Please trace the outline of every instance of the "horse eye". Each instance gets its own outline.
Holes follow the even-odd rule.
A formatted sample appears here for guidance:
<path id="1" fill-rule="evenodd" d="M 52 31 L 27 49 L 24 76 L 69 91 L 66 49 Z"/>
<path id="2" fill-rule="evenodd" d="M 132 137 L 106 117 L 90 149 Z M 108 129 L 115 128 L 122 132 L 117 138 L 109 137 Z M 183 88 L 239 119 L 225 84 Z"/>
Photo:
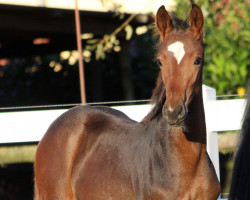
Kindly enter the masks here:
<path id="1" fill-rule="evenodd" d="M 162 64 L 160 60 L 158 59 L 157 58 L 156 63 L 158 66 L 162 66 Z"/>
<path id="2" fill-rule="evenodd" d="M 194 63 L 196 65 L 201 65 L 203 60 L 201 57 L 200 57 L 196 58 L 196 59 Z"/>

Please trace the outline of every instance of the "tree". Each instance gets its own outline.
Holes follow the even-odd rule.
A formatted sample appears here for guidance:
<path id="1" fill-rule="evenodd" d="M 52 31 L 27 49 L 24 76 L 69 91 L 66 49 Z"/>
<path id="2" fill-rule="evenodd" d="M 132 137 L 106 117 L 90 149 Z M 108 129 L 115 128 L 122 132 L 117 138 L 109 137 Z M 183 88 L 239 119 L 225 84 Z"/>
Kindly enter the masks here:
<path id="1" fill-rule="evenodd" d="M 198 0 L 194 2 L 202 7 L 202 9 L 205 16 L 204 41 L 205 49 L 204 83 L 217 89 L 217 94 L 226 94 L 245 93 L 245 89 L 249 80 L 250 75 L 249 71 L 250 65 L 249 53 L 250 48 L 249 43 L 250 39 L 249 14 L 249 5 L 247 1 L 227 0 Z M 189 0 L 182 1 L 178 1 L 176 13 L 183 14 L 183 7 L 191 4 Z"/>
<path id="2" fill-rule="evenodd" d="M 249 70 L 250 66 L 249 51 L 250 50 L 249 43 L 250 38 L 249 21 L 249 6 L 247 1 L 227 0 L 196 0 L 195 3 L 201 6 L 205 17 L 204 38 L 205 54 L 204 83 L 217 89 L 217 94 L 244 94 L 250 75 Z M 136 15 L 136 13 L 120 27 L 111 34 L 99 40 L 89 40 L 89 43 L 95 43 L 91 46 L 86 46 L 87 50 L 96 50 L 96 59 L 105 58 L 105 52 L 109 51 L 111 48 L 115 48 L 117 43 L 116 34 L 117 30 L 121 31 L 124 27 L 127 34 L 127 39 L 130 40 L 133 30 L 129 23 Z M 191 0 L 179 0 L 177 3 L 176 10 L 177 16 L 181 16 L 185 18 L 188 12 L 184 12 L 187 7 L 191 8 Z"/>

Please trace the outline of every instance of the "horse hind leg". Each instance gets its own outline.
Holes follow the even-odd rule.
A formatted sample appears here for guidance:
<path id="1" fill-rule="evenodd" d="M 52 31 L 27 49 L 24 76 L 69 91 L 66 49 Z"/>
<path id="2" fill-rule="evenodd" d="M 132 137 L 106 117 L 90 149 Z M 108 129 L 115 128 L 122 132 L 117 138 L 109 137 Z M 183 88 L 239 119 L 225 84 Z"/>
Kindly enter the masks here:
<path id="1" fill-rule="evenodd" d="M 34 200 L 72 200 L 74 199 L 71 187 L 70 181 L 69 180 L 71 179 L 70 172 L 71 174 L 70 168 L 66 167 L 62 169 L 58 168 L 58 166 L 60 162 L 57 161 L 54 166 L 50 164 L 46 163 L 47 164 L 37 167 L 37 165 L 35 171 L 34 192 Z"/>
<path id="2" fill-rule="evenodd" d="M 59 159 L 56 159 L 56 157 L 48 158 L 48 161 L 46 157 L 46 156 L 50 157 L 50 154 L 44 154 L 43 157 L 45 160 L 42 159 L 42 161 L 40 164 L 36 165 L 38 163 L 35 163 L 35 170 L 34 193 L 34 200 L 70 200 L 74 199 L 71 187 L 71 162 L 65 162 L 64 157 L 65 156 L 59 156 L 58 155 Z M 41 158 L 38 155 L 37 159 Z M 54 160 L 54 162 L 51 161 Z"/>
<path id="3" fill-rule="evenodd" d="M 32 199 L 37 200 L 39 200 L 38 196 L 36 182 L 34 177 L 34 198 Z"/>
<path id="4" fill-rule="evenodd" d="M 72 189 L 71 182 L 72 169 L 75 162 L 76 157 L 82 147 L 86 137 L 86 121 L 88 118 L 90 112 L 93 113 L 93 108 L 85 107 L 82 106 L 74 108 L 68 111 L 55 120 L 49 128 L 43 138 L 39 143 L 36 153 L 35 164 L 35 200 L 54 200 L 58 199 L 63 200 L 70 200 L 75 199 Z"/>

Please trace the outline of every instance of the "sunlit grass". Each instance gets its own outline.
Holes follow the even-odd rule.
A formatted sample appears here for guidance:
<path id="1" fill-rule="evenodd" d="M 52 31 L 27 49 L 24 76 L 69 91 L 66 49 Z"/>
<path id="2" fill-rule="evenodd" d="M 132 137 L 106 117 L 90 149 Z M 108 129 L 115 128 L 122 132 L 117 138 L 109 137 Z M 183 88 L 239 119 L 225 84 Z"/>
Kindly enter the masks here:
<path id="1" fill-rule="evenodd" d="M 0 147 L 0 165 L 15 163 L 30 162 L 34 162 L 37 145 L 25 145 L 23 146 L 16 146 L 4 147 Z"/>

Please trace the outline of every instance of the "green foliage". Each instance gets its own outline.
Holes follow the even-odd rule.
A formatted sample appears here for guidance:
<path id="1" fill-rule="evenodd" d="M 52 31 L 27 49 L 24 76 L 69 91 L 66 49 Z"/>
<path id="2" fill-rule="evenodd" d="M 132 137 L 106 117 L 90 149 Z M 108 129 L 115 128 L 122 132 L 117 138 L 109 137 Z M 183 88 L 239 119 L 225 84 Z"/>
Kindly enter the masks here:
<path id="1" fill-rule="evenodd" d="M 250 38 L 249 21 L 249 6 L 247 1 L 229 0 L 198 0 L 194 1 L 188 0 L 180 0 L 177 2 L 176 11 L 177 15 L 184 19 L 190 11 L 191 6 L 191 2 L 194 2 L 202 8 L 205 18 L 204 38 L 205 54 L 204 79 L 204 83 L 217 89 L 217 94 L 234 94 L 241 90 L 243 94 L 250 76 L 249 69 L 250 64 L 249 53 L 250 47 L 249 42 Z M 127 20 L 110 35 L 106 35 L 101 39 L 88 39 L 85 50 L 91 51 L 95 51 L 96 59 L 105 59 L 106 52 L 116 51 L 116 52 L 120 51 L 119 41 L 116 37 L 117 33 L 124 29 L 126 35 L 126 39 L 130 40 L 134 31 L 129 23 L 134 16 Z M 106 5 L 113 0 L 99 0 Z M 120 16 L 120 8 L 116 7 L 116 11 Z"/>
<path id="2" fill-rule="evenodd" d="M 120 42 L 113 33 L 112 35 L 103 35 L 105 36 L 101 39 L 87 39 L 86 42 L 87 44 L 84 50 L 85 51 L 90 51 L 88 52 L 95 51 L 95 56 L 96 60 L 103 59 L 101 60 L 105 59 L 106 53 L 106 52 L 110 52 L 113 50 L 117 52 L 120 51 L 120 45 L 119 47 Z M 129 25 L 127 25 L 125 29 L 127 29 L 128 34 L 127 32 L 126 39 L 128 40 L 131 38 L 133 30 L 132 27 Z M 132 30 L 130 30 L 131 28 Z"/>
<path id="3" fill-rule="evenodd" d="M 87 45 L 85 46 L 84 51 L 95 52 L 95 59 L 98 60 L 104 60 L 106 57 L 106 53 L 110 53 L 114 50 L 115 52 L 119 52 L 121 48 L 119 45 L 120 43 L 119 39 L 117 39 L 116 35 L 123 30 L 125 31 L 126 35 L 126 40 L 130 40 L 132 36 L 133 32 L 133 28 L 132 27 L 129 23 L 136 15 L 132 15 L 127 19 L 118 27 L 111 33 L 110 34 L 106 34 L 101 38 L 94 38 L 94 35 L 91 33 L 86 35 L 90 35 L 91 36 L 84 37 L 85 34 L 82 35 L 82 39 L 86 40 Z M 124 13 L 121 12 L 122 5 L 113 0 L 99 0 L 103 7 L 113 11 L 115 13 L 113 17 L 119 17 L 120 21 L 124 19 Z M 84 60 L 90 62 L 90 57 L 86 60 L 86 59 Z"/>
<path id="4" fill-rule="evenodd" d="M 95 55 L 96 60 L 104 60 L 106 57 L 106 53 L 109 53 L 113 51 L 118 52 L 121 50 L 120 41 L 116 35 L 122 31 L 126 32 L 125 33 L 125 36 L 126 40 L 130 40 L 134 34 L 134 30 L 130 23 L 134 18 L 140 14 L 140 12 L 131 15 L 125 19 L 125 13 L 121 12 L 122 4 L 120 4 L 113 0 L 99 0 L 103 7 L 113 11 L 115 13 L 113 17 L 119 17 L 120 20 L 123 20 L 119 27 L 116 28 L 112 33 L 108 33 L 101 38 L 96 39 L 92 33 L 83 34 L 82 39 L 86 40 L 87 44 L 83 51 L 87 51 L 91 52 L 95 51 Z M 143 34 L 147 32 L 150 26 L 147 26 L 143 25 L 145 26 L 140 26 L 136 28 L 136 34 L 139 35 Z M 138 31 L 137 28 L 142 28 Z M 83 36 L 85 35 L 89 35 L 87 37 Z M 87 59 L 87 61 L 90 60 L 91 59 Z"/>
<path id="5" fill-rule="evenodd" d="M 245 88 L 250 77 L 249 68 L 250 64 L 249 53 L 250 47 L 249 43 L 250 39 L 249 14 L 249 6 L 246 1 L 228 0 L 217 0 L 219 1 L 211 0 L 198 0 L 194 2 L 201 7 L 205 16 L 204 42 L 205 48 L 204 83 L 212 87 L 216 88 L 218 94 L 232 94 L 237 93 L 237 88 Z M 183 15 L 183 7 L 191 6 L 189 0 L 181 0 L 177 5 L 177 14 Z"/>

